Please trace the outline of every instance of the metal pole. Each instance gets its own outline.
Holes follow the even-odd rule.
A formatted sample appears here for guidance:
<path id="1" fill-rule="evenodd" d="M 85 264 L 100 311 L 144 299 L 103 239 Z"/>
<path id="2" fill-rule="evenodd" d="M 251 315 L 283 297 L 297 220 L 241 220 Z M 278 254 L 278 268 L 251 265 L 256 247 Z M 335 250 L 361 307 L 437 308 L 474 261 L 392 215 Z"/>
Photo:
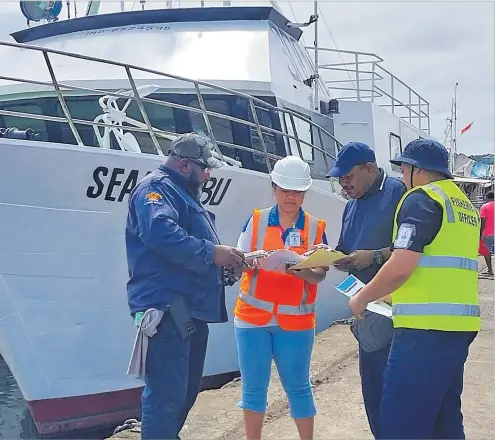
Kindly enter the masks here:
<path id="1" fill-rule="evenodd" d="M 207 113 L 207 109 L 202 95 L 198 84 L 195 82 L 195 88 L 199 105 L 202 112 L 203 117 L 206 128 L 208 132 L 208 135 L 216 151 L 219 155 L 222 162 L 224 159 L 223 154 L 218 145 Z"/>
<path id="2" fill-rule="evenodd" d="M 454 95 L 453 108 L 453 149 L 452 168 L 452 172 L 456 171 L 455 170 L 455 159 L 457 152 L 457 102 L 456 104 L 457 92 L 458 82 L 456 82 L 455 87 Z"/>
<path id="3" fill-rule="evenodd" d="M 319 78 L 318 55 L 318 2 L 315 0 L 314 5 L 315 27 L 315 32 L 314 43 L 315 49 L 314 54 L 315 72 L 314 70 L 315 78 L 315 83 L 314 81 L 315 87 L 315 111 L 319 111 Z"/>
<path id="4" fill-rule="evenodd" d="M 43 55 L 54 87 L 62 110 L 66 118 L 73 135 L 74 135 L 76 141 L 79 146 L 85 146 L 72 119 L 70 112 L 65 101 L 59 85 L 57 81 L 53 67 L 49 58 L 48 52 L 43 51 Z"/>
<path id="5" fill-rule="evenodd" d="M 133 78 L 129 66 L 126 66 L 125 68 L 130 84 L 132 88 L 135 100 L 139 108 L 144 121 L 147 126 L 149 133 L 158 155 L 163 156 L 164 154 L 159 143 L 157 139 L 151 123 L 147 114 Z"/>
<path id="6" fill-rule="evenodd" d="M 253 119 L 254 124 L 255 123 L 260 142 L 263 151 L 265 156 L 266 166 L 267 164 L 268 173 L 271 173 L 272 169 L 266 145 L 264 140 L 259 121 L 255 106 L 252 99 L 248 100 Z"/>

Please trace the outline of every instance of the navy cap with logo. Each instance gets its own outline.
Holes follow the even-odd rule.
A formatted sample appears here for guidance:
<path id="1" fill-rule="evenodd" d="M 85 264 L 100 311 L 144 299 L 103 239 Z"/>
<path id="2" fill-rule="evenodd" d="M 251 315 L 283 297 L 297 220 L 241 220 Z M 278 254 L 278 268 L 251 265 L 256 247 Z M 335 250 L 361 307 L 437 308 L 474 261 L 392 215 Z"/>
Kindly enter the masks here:
<path id="1" fill-rule="evenodd" d="M 403 163 L 409 164 L 421 169 L 438 172 L 443 174 L 452 180 L 453 176 L 449 169 L 449 155 L 447 150 L 440 142 L 430 139 L 416 139 L 407 144 L 400 156 L 390 161 L 391 163 L 399 166 Z"/>
<path id="2" fill-rule="evenodd" d="M 223 163 L 212 155 L 213 146 L 208 140 L 194 133 L 187 133 L 181 135 L 172 142 L 169 154 L 177 157 L 190 159 L 199 163 L 208 168 L 219 168 L 223 166 Z"/>
<path id="3" fill-rule="evenodd" d="M 327 173 L 325 177 L 342 177 L 348 174 L 355 166 L 376 161 L 375 153 L 370 147 L 363 143 L 359 142 L 350 142 L 343 147 L 338 153 L 334 167 Z"/>

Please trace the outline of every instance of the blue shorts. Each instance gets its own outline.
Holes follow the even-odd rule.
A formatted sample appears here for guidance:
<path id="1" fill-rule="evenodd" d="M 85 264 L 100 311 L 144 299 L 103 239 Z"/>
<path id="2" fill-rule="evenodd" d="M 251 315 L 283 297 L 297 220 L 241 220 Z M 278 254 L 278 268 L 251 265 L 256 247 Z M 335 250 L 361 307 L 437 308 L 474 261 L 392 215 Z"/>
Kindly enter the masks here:
<path id="1" fill-rule="evenodd" d="M 494 253 L 494 236 L 483 236 L 482 238 L 490 253 L 490 255 L 493 255 Z"/>
<path id="2" fill-rule="evenodd" d="M 310 362 L 315 334 L 314 329 L 298 331 L 287 331 L 277 326 L 265 327 L 235 328 L 240 370 L 242 381 L 242 399 L 236 406 L 256 412 L 265 412 L 267 408 L 267 393 L 270 380 L 272 359 L 275 361 L 282 385 L 288 397 L 290 413 L 293 418 L 306 418 L 316 416 L 316 411 L 310 378 Z"/>

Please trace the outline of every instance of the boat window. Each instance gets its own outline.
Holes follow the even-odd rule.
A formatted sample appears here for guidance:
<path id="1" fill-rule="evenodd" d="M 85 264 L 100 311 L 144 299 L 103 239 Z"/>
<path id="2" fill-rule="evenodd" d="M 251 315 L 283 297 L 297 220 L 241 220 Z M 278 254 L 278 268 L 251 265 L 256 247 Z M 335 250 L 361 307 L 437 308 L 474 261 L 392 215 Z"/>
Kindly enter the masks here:
<path id="1" fill-rule="evenodd" d="M 402 150 L 401 137 L 392 132 L 390 132 L 389 136 L 390 158 L 392 160 L 398 157 L 402 154 Z M 400 172 L 400 166 L 392 164 L 391 163 L 391 167 L 393 171 Z"/>
<path id="2" fill-rule="evenodd" d="M 98 97 L 67 97 L 66 100 L 72 118 L 91 121 L 104 112 L 98 102 Z M 147 102 L 143 102 L 146 111 L 151 123 L 154 128 L 167 131 L 175 132 L 175 126 L 173 108 Z M 144 132 L 132 131 L 132 133 L 138 142 L 143 153 L 156 154 L 156 150 L 150 135 Z M 85 145 L 90 146 L 99 146 L 92 126 L 80 124 L 75 125 Z M 145 124 L 144 119 L 136 102 L 133 100 L 126 110 L 126 114 L 129 118 L 134 119 L 142 124 Z M 68 124 L 63 124 L 62 129 L 62 134 L 63 142 L 75 144 L 75 140 L 71 130 Z M 161 148 L 165 153 L 169 150 L 170 140 L 158 137 Z M 111 139 L 111 144 L 113 149 L 120 149 L 115 139 L 112 134 Z M 123 108 L 126 101 L 124 98 L 117 101 L 119 108 Z M 57 109 L 58 115 L 63 117 L 64 115 L 59 103 L 57 103 Z M 132 125 L 124 121 L 124 127 Z M 103 133 L 103 128 L 101 128 L 99 133 Z"/>
<path id="3" fill-rule="evenodd" d="M 233 144 L 232 126 L 231 121 L 219 117 L 209 116 L 210 123 L 214 136 L 217 141 L 221 141 Z M 189 112 L 192 128 L 195 133 L 204 137 L 209 138 L 208 134 L 208 130 L 205 123 L 203 115 L 202 113 Z M 204 99 L 206 110 L 222 114 L 229 115 L 229 104 L 225 100 L 215 99 Z M 235 149 L 220 145 L 220 149 L 224 155 L 235 159 Z M 197 99 L 190 101 L 189 106 L 196 108 L 201 108 Z"/>
<path id="4" fill-rule="evenodd" d="M 102 111 L 100 106 L 96 97 L 66 97 L 65 100 L 72 119 L 78 119 L 88 121 L 94 120 Z M 99 145 L 97 141 L 93 126 L 84 124 L 75 124 L 77 130 L 85 146 L 98 147 Z M 65 143 L 75 144 L 76 142 L 71 129 L 68 123 L 64 123 L 60 126 L 62 141 Z M 65 117 L 64 113 L 58 100 L 56 106 L 57 112 L 57 116 L 61 117 Z"/>
<path id="5" fill-rule="evenodd" d="M 259 107 L 255 107 L 258 119 L 260 125 L 269 128 L 273 128 L 272 113 L 270 110 Z M 275 134 L 262 130 L 262 135 L 268 153 L 279 155 L 276 146 Z M 257 128 L 251 127 L 250 132 L 252 148 L 263 152 L 263 147 L 261 143 Z M 261 164 L 265 165 L 266 163 L 265 157 L 257 154 L 253 155 L 255 161 Z M 251 111 L 249 111 L 249 121 L 254 122 Z"/>
<path id="6" fill-rule="evenodd" d="M 298 138 L 312 145 L 314 145 L 311 125 L 307 122 L 293 115 L 293 119 Z M 303 160 L 310 163 L 314 162 L 314 151 L 312 147 L 300 141 L 300 146 Z M 284 121 L 288 135 L 295 136 L 293 128 L 289 114 L 284 113 Z M 289 140 L 290 151 L 292 155 L 300 156 L 296 140 L 291 138 Z"/>
<path id="7" fill-rule="evenodd" d="M 152 126 L 157 129 L 169 132 L 175 133 L 174 108 L 147 102 L 142 102 Z M 150 154 L 157 154 L 154 144 L 151 137 L 148 133 L 136 131 L 132 132 L 141 148 L 142 152 Z M 145 124 L 142 114 L 136 101 L 133 101 L 129 106 L 126 112 L 128 117 Z M 158 136 L 157 139 L 164 154 L 167 154 L 170 148 L 171 140 Z M 158 97 L 151 97 L 149 98 L 158 99 L 162 101 L 167 101 L 166 96 Z M 123 103 L 118 105 L 123 105 Z"/>
<path id="8" fill-rule="evenodd" d="M 44 141 L 48 141 L 48 132 L 46 122 L 43 120 L 16 116 L 0 115 L 2 122 L 3 128 L 8 128 L 15 127 L 20 130 L 25 130 L 30 128 L 39 135 L 38 140 Z M 10 104 L 2 104 L 1 109 L 10 111 L 21 112 L 29 114 L 42 115 L 43 111 L 41 107 L 34 103 L 21 103 L 17 102 Z"/>

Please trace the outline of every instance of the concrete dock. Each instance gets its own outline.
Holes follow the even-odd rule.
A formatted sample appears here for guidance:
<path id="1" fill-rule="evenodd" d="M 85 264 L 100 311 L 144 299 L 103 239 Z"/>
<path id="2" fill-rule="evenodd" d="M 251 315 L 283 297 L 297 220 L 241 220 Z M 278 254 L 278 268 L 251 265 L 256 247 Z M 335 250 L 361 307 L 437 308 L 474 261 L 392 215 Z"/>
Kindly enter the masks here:
<path id="1" fill-rule="evenodd" d="M 357 343 L 346 324 L 337 324 L 317 336 L 312 361 L 312 380 L 318 412 L 315 422 L 315 439 L 373 439 L 368 426 L 362 400 L 357 357 Z M 462 400 L 467 439 L 495 439 L 494 352 L 494 280 L 480 278 L 479 287 L 482 310 L 483 328 L 472 345 L 465 371 L 464 391 Z M 181 434 L 181 439 L 234 440 L 243 438 L 242 410 L 235 407 L 241 393 L 240 380 L 225 385 L 221 390 L 205 391 L 200 394 Z M 272 372 L 272 381 L 269 391 L 269 404 L 263 434 L 264 439 L 282 440 L 298 438 L 295 426 L 288 414 L 287 401 L 274 366 Z M 121 439 L 136 440 L 140 438 L 139 427 L 113 435 L 112 440 Z"/>

